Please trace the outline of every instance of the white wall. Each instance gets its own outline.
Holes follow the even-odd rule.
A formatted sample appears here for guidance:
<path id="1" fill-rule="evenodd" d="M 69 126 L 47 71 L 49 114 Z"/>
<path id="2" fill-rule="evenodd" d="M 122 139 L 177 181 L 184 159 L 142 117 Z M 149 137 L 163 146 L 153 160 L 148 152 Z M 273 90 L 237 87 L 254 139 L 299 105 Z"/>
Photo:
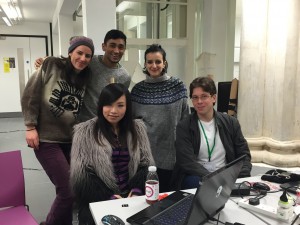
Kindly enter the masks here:
<path id="1" fill-rule="evenodd" d="M 9 27 L 5 25 L 0 25 L 0 34 L 6 34 L 25 35 L 39 35 L 48 36 L 48 46 L 49 54 L 51 53 L 50 34 L 50 23 L 46 23 L 28 22 L 22 22 L 22 23 Z"/>
<path id="2" fill-rule="evenodd" d="M 4 97 L 1 101 L 2 106 L 0 110 L 0 113 L 12 113 L 21 111 L 20 104 L 20 88 L 18 70 L 18 66 L 14 69 L 13 69 L 8 73 L 4 73 L 2 66 L 0 71 L 1 79 L 2 83 L 1 84 L 0 95 Z M 0 34 L 21 35 L 31 35 L 48 36 L 48 53 L 51 54 L 50 33 L 50 23 L 34 23 L 24 22 L 24 23 L 10 27 L 4 25 L 0 25 Z M 18 48 L 22 48 L 21 45 L 23 43 L 19 43 L 1 46 L 1 53 L 5 54 L 5 56 L 10 56 L 15 57 Z M 40 57 L 44 57 L 44 55 L 41 55 L 40 48 L 33 50 L 36 46 L 31 46 L 29 51 L 35 51 L 27 54 L 34 56 L 40 55 Z M 26 57 L 26 53 L 27 49 L 24 49 L 24 53 Z M 26 69 L 24 75 L 28 76 Z M 24 43 L 22 46 L 26 46 Z M 18 62 L 16 58 L 16 64 Z M 2 64 L 2 59 L 0 59 Z"/>
<path id="3" fill-rule="evenodd" d="M 95 48 L 95 54 L 103 54 L 102 48 L 102 44 L 105 36 L 108 31 L 112 29 L 116 29 L 116 8 L 115 1 L 109 0 L 82 0 L 83 30 L 83 35 L 87 36 L 93 40 Z"/>

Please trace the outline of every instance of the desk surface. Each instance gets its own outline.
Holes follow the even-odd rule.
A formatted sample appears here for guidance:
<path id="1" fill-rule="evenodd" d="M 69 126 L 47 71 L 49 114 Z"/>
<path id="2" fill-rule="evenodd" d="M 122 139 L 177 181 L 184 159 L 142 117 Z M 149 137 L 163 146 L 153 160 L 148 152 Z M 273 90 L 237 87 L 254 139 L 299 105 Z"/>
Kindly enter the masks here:
<path id="1" fill-rule="evenodd" d="M 119 217 L 127 224 L 126 219 L 132 215 L 145 208 L 149 206 L 145 200 L 145 196 L 141 196 L 137 197 L 113 200 L 98 202 L 90 203 L 90 209 L 97 225 L 102 225 L 101 219 L 104 215 L 111 214 L 115 215 Z M 224 222 L 230 222 L 232 223 L 237 222 L 245 224 L 265 225 L 267 224 L 274 225 L 278 225 L 289 224 L 292 222 L 284 222 L 264 215 L 250 210 L 247 210 L 238 206 L 237 203 L 241 198 L 230 198 L 226 204 L 224 209 L 220 213 L 219 221 Z M 270 206 L 277 207 L 278 200 L 282 192 L 276 193 L 270 193 L 265 197 L 259 200 L 262 204 L 266 204 Z M 259 177 L 253 177 L 249 178 L 239 179 L 237 182 L 248 181 L 254 182 L 257 181 L 261 181 Z M 195 189 L 187 190 L 186 191 L 194 194 Z M 216 222 L 209 222 L 205 224 L 216 224 Z"/>

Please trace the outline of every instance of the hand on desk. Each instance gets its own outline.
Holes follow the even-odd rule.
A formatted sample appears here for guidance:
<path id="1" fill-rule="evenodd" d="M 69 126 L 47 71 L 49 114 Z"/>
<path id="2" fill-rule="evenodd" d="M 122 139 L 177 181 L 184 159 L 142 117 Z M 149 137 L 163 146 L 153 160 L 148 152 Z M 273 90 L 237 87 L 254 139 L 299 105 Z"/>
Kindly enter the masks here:
<path id="1" fill-rule="evenodd" d="M 131 190 L 127 197 L 128 198 L 139 196 L 131 193 L 133 192 Z M 119 199 L 123 198 L 123 197 L 119 195 L 115 195 L 113 196 L 117 199 Z"/>

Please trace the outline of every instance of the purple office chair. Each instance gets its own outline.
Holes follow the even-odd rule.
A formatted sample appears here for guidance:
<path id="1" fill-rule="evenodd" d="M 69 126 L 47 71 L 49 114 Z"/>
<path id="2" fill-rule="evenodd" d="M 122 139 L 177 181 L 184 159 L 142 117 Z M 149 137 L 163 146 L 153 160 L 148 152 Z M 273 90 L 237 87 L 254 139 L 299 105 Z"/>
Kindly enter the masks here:
<path id="1" fill-rule="evenodd" d="M 0 224 L 7 225 L 38 225 L 38 224 L 28 210 L 25 201 L 25 187 L 23 170 L 21 154 L 20 149 L 15 151 L 5 152 L 0 153 Z"/>

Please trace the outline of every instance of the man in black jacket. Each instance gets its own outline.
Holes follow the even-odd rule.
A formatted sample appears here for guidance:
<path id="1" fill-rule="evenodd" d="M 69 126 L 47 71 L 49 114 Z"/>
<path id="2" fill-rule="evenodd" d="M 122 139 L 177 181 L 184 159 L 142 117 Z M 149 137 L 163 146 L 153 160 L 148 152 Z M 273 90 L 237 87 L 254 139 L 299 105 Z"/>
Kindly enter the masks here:
<path id="1" fill-rule="evenodd" d="M 224 166 L 242 155 L 246 155 L 243 167 L 238 177 L 245 177 L 250 176 L 251 168 L 251 156 L 247 142 L 244 137 L 241 130 L 240 125 L 237 119 L 231 116 L 215 111 L 213 107 L 216 101 L 217 95 L 215 83 L 210 77 L 200 77 L 193 80 L 190 86 L 190 95 L 195 111 L 190 116 L 179 123 L 176 129 L 176 140 L 175 144 L 176 150 L 176 162 L 173 175 L 174 179 L 173 185 L 175 189 L 186 189 L 198 187 L 202 177 Z"/>

